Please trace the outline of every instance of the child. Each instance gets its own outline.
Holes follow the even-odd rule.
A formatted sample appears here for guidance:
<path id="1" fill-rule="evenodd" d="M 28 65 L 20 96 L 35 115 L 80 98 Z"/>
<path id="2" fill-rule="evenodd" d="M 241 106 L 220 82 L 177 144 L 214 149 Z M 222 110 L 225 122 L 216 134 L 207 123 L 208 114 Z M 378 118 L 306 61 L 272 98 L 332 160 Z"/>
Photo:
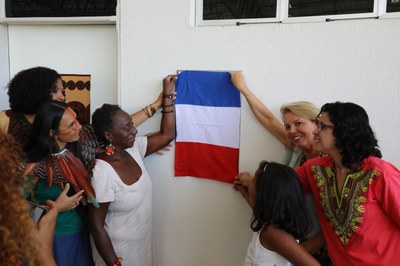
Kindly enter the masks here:
<path id="1" fill-rule="evenodd" d="M 299 239 L 303 238 L 308 228 L 308 221 L 304 210 L 305 206 L 305 201 L 299 180 L 295 172 L 291 167 L 281 164 L 262 161 L 248 189 L 237 182 L 233 187 L 240 192 L 246 199 L 253 210 L 253 215 L 251 223 L 251 227 L 254 232 L 253 237 L 248 247 L 247 253 L 244 264 L 245 266 L 252 265 L 266 266 L 273 265 L 305 265 L 310 266 L 319 264 L 298 242 Z"/>

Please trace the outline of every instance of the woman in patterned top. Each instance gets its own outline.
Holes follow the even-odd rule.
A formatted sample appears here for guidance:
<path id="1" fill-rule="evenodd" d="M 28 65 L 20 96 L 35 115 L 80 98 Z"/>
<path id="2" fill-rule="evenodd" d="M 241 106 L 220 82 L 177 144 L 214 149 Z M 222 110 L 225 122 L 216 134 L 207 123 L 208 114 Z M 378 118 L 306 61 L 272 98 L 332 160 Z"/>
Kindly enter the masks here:
<path id="1" fill-rule="evenodd" d="M 370 126 L 368 115 L 362 107 L 353 103 L 336 102 L 325 104 L 322 108 L 317 120 L 317 128 L 314 132 L 315 149 L 330 156 L 311 159 L 296 169 L 304 190 L 312 193 L 316 202 L 319 219 L 330 257 L 334 265 L 394 265 L 400 250 L 400 171 L 393 165 L 381 159 L 381 153 L 378 147 L 378 143 Z"/>
<path id="2" fill-rule="evenodd" d="M 29 140 L 24 147 L 28 163 L 25 168 L 25 173 L 33 178 L 33 190 L 32 200 L 39 204 L 44 204 L 49 200 L 55 200 L 62 192 L 69 182 L 71 189 L 68 194 L 72 194 L 84 190 L 86 196 L 81 199 L 82 204 L 77 201 L 73 209 L 59 213 L 56 221 L 53 245 L 53 255 L 58 266 L 67 266 L 71 265 L 82 266 L 88 266 L 93 265 L 89 242 L 89 234 L 86 225 L 86 209 L 81 205 L 86 205 L 87 199 L 94 201 L 94 192 L 90 185 L 90 175 L 88 170 L 84 165 L 85 159 L 82 154 L 79 143 L 81 125 L 77 121 L 75 112 L 63 102 L 57 101 L 49 101 L 41 106 L 36 113 Z"/>

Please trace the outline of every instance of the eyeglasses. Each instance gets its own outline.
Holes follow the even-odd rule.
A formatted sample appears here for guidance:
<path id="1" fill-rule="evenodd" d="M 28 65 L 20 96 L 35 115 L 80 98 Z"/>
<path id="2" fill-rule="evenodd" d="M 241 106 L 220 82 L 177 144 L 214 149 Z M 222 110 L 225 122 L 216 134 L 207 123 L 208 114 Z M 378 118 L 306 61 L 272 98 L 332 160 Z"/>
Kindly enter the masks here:
<path id="1" fill-rule="evenodd" d="M 332 125 L 328 125 L 322 122 L 318 119 L 317 118 L 316 123 L 318 130 L 318 132 L 327 128 L 329 128 L 333 129 L 335 127 Z"/>

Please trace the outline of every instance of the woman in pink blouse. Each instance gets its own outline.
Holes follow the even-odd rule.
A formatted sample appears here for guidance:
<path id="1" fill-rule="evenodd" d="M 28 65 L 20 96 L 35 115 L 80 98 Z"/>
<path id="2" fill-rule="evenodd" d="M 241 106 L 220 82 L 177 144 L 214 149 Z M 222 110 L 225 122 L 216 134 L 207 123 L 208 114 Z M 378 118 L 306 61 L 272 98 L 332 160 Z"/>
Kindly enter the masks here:
<path id="1" fill-rule="evenodd" d="M 314 132 L 315 149 L 330 156 L 310 159 L 302 166 L 296 169 L 304 190 L 313 194 L 317 207 L 318 216 L 328 249 L 329 255 L 334 265 L 394 265 L 400 251 L 400 171 L 393 165 L 381 159 L 382 155 L 378 147 L 377 141 L 369 124 L 368 115 L 362 107 L 353 103 L 336 102 L 325 104 L 322 108 L 317 120 L 317 128 Z"/>

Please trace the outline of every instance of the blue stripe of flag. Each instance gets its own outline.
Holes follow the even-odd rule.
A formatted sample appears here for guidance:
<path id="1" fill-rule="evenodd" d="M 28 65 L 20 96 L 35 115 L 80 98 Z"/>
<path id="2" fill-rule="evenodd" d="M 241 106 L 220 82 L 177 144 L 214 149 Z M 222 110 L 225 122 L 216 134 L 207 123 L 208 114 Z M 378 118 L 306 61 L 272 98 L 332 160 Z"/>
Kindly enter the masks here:
<path id="1" fill-rule="evenodd" d="M 178 76 L 176 83 L 176 91 L 177 93 L 176 104 L 186 104 L 203 106 L 222 107 L 240 107 L 240 93 L 233 85 L 231 81 L 231 76 L 229 72 L 218 72 L 196 71 L 182 71 Z"/>

